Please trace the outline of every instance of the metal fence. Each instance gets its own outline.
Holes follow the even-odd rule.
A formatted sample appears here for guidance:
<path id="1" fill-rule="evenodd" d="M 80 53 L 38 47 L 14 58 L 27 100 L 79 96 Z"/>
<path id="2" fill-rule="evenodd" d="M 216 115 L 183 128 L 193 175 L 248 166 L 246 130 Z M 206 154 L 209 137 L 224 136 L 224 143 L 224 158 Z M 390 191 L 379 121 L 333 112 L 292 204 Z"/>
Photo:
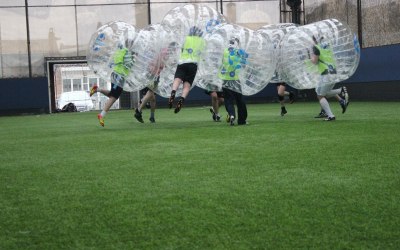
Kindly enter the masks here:
<path id="1" fill-rule="evenodd" d="M 86 56 L 86 51 L 91 34 L 101 25 L 110 21 L 120 20 L 134 25 L 140 29 L 151 23 L 160 22 L 167 12 L 175 7 L 190 3 L 201 3 L 216 9 L 225 15 L 229 21 L 249 28 L 256 29 L 264 25 L 282 22 L 293 22 L 293 14 L 287 0 L 194 0 L 190 1 L 178 0 L 170 0 L 166 1 L 158 0 L 0 0 L 0 78 L 44 77 L 46 73 L 45 57 L 79 57 Z M 400 0 L 303 0 L 299 15 L 300 23 L 305 24 L 329 18 L 335 18 L 348 23 L 353 30 L 358 33 L 362 48 L 400 43 Z"/>
<path id="2" fill-rule="evenodd" d="M 309 23 L 329 18 L 335 18 L 348 23 L 353 30 L 358 33 L 361 47 L 366 48 L 400 43 L 400 1 L 396 0 L 304 0 L 305 18 L 306 23 Z"/>

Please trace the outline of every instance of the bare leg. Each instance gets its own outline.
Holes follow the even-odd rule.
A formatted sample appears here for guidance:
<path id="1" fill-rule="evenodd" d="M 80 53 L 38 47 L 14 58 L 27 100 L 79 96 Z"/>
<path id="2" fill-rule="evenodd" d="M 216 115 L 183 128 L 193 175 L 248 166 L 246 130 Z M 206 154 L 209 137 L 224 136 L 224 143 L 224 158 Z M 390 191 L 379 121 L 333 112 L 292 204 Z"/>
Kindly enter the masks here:
<path id="1" fill-rule="evenodd" d="M 155 108 L 155 99 L 154 92 L 150 90 L 149 89 L 146 93 L 146 94 L 142 99 L 142 103 L 139 105 L 138 110 L 141 112 L 146 105 L 147 102 L 150 102 L 151 110 L 152 111 L 154 112 Z"/>
<path id="2" fill-rule="evenodd" d="M 99 92 L 106 96 L 109 96 L 110 92 L 110 90 L 102 89 L 98 89 L 97 92 Z"/>
<path id="3" fill-rule="evenodd" d="M 96 93 L 99 92 L 106 96 L 108 96 L 110 92 L 110 90 L 105 89 L 101 89 L 96 85 L 92 87 L 90 91 L 90 96 L 91 96 Z"/>
<path id="4" fill-rule="evenodd" d="M 142 102 L 137 111 L 135 111 L 135 118 L 140 122 L 144 122 L 141 114 L 142 110 L 148 101 L 149 103 L 150 101 L 150 105 L 151 111 L 150 118 L 149 120 L 153 123 L 155 122 L 155 118 L 156 100 L 154 92 L 152 90 L 148 90 L 142 100 Z"/>
<path id="5" fill-rule="evenodd" d="M 179 86 L 182 82 L 183 81 L 179 78 L 175 78 L 172 86 L 172 90 L 175 91 L 179 88 Z"/>
<path id="6" fill-rule="evenodd" d="M 218 96 L 216 92 L 212 92 L 210 93 L 211 97 L 211 101 L 213 110 L 215 114 L 219 114 L 219 109 L 220 103 L 219 105 L 219 100 Z"/>
<path id="7" fill-rule="evenodd" d="M 286 87 L 283 85 L 279 85 L 278 87 L 277 85 L 277 90 L 279 98 L 279 100 L 281 107 L 285 107 L 284 101 L 284 97 L 285 95 L 289 95 L 289 93 L 285 91 Z"/>
<path id="8" fill-rule="evenodd" d="M 176 90 L 178 89 L 180 84 L 182 83 L 182 80 L 179 78 L 175 78 L 173 83 L 172 88 L 171 94 L 168 101 L 169 108 L 172 108 L 174 99 L 175 99 Z"/>
<path id="9" fill-rule="evenodd" d="M 182 94 L 177 104 L 174 112 L 177 113 L 179 112 L 182 107 L 184 102 L 190 91 L 191 87 L 190 83 L 189 82 L 185 82 L 184 81 L 183 86 Z"/>
<path id="10" fill-rule="evenodd" d="M 218 93 L 214 91 L 210 93 L 211 99 L 212 107 L 210 110 L 210 111 L 212 114 L 212 119 L 217 122 L 219 122 L 221 117 L 219 113 L 219 107 L 223 104 L 224 100 L 224 98 L 220 97 L 218 97 Z"/>
<path id="11" fill-rule="evenodd" d="M 115 102 L 117 99 L 116 97 L 110 96 L 104 106 L 103 109 L 99 115 L 98 113 L 98 117 L 100 125 L 104 127 L 104 118 L 109 111 L 111 107 Z"/>
<path id="12" fill-rule="evenodd" d="M 151 94 L 149 100 L 150 102 L 151 112 L 154 113 L 156 108 L 156 99 L 154 94 L 155 93 L 151 91 Z"/>
<path id="13" fill-rule="evenodd" d="M 118 99 L 112 96 L 110 96 L 104 106 L 103 109 L 104 112 L 109 112 L 109 111 L 111 107 L 115 102 Z M 104 115 L 103 116 L 104 118 Z"/>
<path id="14" fill-rule="evenodd" d="M 224 103 L 224 98 L 222 97 L 218 97 L 218 105 L 219 107 L 223 105 Z"/>
<path id="15" fill-rule="evenodd" d="M 186 99 L 186 98 L 188 95 L 191 88 L 191 86 L 189 82 L 184 82 L 183 85 L 182 97 Z"/>
<path id="16" fill-rule="evenodd" d="M 278 98 L 280 103 L 281 109 L 281 116 L 284 116 L 287 112 L 286 108 L 285 107 L 285 102 L 284 104 L 285 100 L 284 99 L 285 93 L 289 93 L 284 90 L 286 89 L 285 85 L 278 85 L 277 88 Z"/>

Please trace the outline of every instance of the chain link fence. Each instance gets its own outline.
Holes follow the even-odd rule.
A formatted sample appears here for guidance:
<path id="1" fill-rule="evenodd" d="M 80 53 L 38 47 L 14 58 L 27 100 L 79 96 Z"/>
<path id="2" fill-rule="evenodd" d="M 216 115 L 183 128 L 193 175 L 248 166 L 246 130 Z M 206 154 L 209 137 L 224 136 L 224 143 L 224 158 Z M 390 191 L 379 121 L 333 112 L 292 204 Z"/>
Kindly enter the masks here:
<path id="1" fill-rule="evenodd" d="M 305 22 L 310 23 L 330 18 L 335 18 L 348 24 L 354 32 L 358 34 L 362 47 L 366 48 L 400 43 L 400 1 L 396 0 L 305 0 L 303 1 L 305 12 Z"/>

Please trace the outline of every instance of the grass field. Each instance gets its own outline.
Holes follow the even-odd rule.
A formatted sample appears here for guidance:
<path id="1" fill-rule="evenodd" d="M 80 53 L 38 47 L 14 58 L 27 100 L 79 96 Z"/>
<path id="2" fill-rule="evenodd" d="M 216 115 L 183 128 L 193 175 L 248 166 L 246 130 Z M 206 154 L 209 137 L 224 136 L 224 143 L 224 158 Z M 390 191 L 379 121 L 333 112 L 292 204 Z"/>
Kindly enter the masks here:
<path id="1" fill-rule="evenodd" d="M 400 103 L 352 102 L 346 114 L 341 114 L 339 104 L 331 104 L 338 120 L 327 123 L 312 117 L 320 111 L 317 103 L 297 103 L 287 106 L 289 114 L 281 118 L 278 104 L 248 105 L 250 125 L 230 127 L 226 122 L 214 123 L 207 107 L 184 107 L 179 114 L 163 108 L 157 110 L 155 125 L 148 122 L 149 110 L 144 111 L 145 124 L 141 124 L 133 120 L 133 111 L 111 111 L 106 118 L 106 127 L 100 127 L 96 118 L 97 112 L 5 117 L 0 117 L 0 249 L 328 249 L 400 249 Z"/>

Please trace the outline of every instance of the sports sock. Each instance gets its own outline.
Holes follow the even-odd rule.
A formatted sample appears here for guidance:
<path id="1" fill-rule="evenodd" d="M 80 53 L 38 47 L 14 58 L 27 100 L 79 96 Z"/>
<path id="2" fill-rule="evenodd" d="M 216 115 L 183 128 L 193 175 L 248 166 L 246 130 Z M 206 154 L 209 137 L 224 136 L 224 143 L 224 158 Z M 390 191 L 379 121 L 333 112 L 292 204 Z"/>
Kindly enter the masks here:
<path id="1" fill-rule="evenodd" d="M 103 110 L 102 109 L 101 113 L 100 113 L 103 118 L 106 116 L 107 112 Z"/>
<path id="2" fill-rule="evenodd" d="M 332 117 L 334 116 L 330 108 L 330 106 L 326 98 L 321 98 L 319 102 L 320 102 L 321 107 L 325 112 L 328 116 L 328 117 Z"/>

